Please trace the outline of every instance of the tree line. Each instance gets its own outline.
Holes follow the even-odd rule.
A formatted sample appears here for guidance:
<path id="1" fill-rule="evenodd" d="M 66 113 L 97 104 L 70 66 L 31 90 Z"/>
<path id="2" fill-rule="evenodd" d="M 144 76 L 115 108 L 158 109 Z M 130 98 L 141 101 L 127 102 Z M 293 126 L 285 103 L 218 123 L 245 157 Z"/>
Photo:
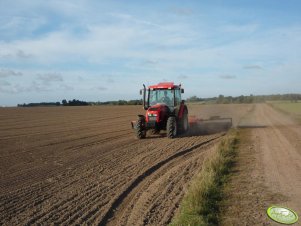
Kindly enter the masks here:
<path id="1" fill-rule="evenodd" d="M 279 101 L 279 100 L 296 102 L 301 100 L 301 94 L 283 94 L 263 95 L 252 95 L 252 94 L 246 96 L 242 95 L 234 97 L 230 96 L 219 95 L 218 97 L 204 98 L 200 98 L 196 96 L 193 96 L 189 98 L 187 98 L 187 102 L 196 102 L 215 103 L 219 104 L 240 103 L 260 103 L 268 101 Z"/>
<path id="2" fill-rule="evenodd" d="M 301 94 L 285 94 L 263 95 L 251 95 L 246 96 L 242 95 L 233 97 L 229 96 L 220 95 L 217 97 L 203 98 L 195 96 L 190 97 L 185 100 L 191 103 L 195 102 L 214 103 L 218 104 L 241 103 L 259 103 L 267 101 L 271 101 L 280 100 L 296 102 L 301 100 Z M 65 99 L 60 102 L 46 102 L 22 104 L 16 105 L 19 107 L 27 107 L 50 106 L 86 106 L 109 105 L 142 105 L 142 99 L 138 100 L 123 100 L 111 101 L 99 102 L 101 101 L 94 102 L 90 102 L 73 99 L 68 101 Z"/>
<path id="3" fill-rule="evenodd" d="M 142 100 L 128 100 L 130 101 L 125 100 L 111 101 L 99 102 L 101 101 L 94 102 L 90 102 L 73 99 L 74 100 L 68 100 L 68 101 L 65 99 L 60 102 L 48 102 L 30 103 L 26 104 L 26 103 L 16 105 L 19 107 L 28 107 L 55 106 L 88 106 L 107 105 L 142 105 Z"/>

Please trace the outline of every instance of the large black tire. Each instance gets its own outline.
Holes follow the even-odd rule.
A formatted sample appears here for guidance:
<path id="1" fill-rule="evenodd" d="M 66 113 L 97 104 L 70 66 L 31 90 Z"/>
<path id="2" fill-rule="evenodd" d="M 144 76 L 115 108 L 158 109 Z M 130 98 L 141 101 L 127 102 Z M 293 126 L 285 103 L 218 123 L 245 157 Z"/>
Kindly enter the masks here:
<path id="1" fill-rule="evenodd" d="M 176 137 L 178 132 L 177 130 L 178 128 L 177 129 L 177 124 L 176 117 L 172 116 L 168 118 L 166 127 L 167 133 L 167 137 L 170 138 L 174 138 Z"/>
<path id="2" fill-rule="evenodd" d="M 142 139 L 146 137 L 145 122 L 145 118 L 143 117 L 138 117 L 137 123 L 136 126 L 136 135 L 138 139 Z"/>

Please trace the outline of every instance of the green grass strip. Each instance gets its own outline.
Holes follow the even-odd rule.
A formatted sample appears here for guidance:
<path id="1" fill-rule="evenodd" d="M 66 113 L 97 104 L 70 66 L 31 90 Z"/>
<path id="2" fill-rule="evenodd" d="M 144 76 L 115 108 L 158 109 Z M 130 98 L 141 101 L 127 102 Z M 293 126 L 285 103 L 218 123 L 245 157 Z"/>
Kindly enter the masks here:
<path id="1" fill-rule="evenodd" d="M 219 203 L 222 197 L 222 186 L 233 164 L 238 142 L 238 133 L 236 130 L 232 130 L 219 145 L 217 151 L 204 161 L 204 166 L 200 172 L 193 180 L 180 205 L 179 213 L 175 216 L 170 225 L 171 226 L 182 226 L 218 225 Z"/>
<path id="2" fill-rule="evenodd" d="M 289 115 L 290 116 L 294 119 L 300 124 L 301 124 L 301 102 L 294 103 L 288 102 L 269 102 L 268 105 L 269 105 L 275 109 Z"/>

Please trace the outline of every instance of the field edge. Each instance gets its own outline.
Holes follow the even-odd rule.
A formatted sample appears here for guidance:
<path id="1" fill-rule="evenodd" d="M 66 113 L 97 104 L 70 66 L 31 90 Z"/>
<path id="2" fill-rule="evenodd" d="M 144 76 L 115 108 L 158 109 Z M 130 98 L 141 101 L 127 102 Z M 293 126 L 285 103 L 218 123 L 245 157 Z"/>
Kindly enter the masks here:
<path id="1" fill-rule="evenodd" d="M 219 209 L 219 203 L 222 199 L 223 194 L 222 192 L 224 183 L 227 179 L 230 171 L 235 161 L 235 158 L 239 141 L 239 133 L 237 129 L 232 129 L 219 144 L 215 153 L 210 156 L 208 156 L 204 163 L 204 167 L 202 169 L 190 183 L 190 185 L 180 204 L 178 212 L 173 219 L 170 226 L 187 225 L 210 225 L 218 223 Z"/>

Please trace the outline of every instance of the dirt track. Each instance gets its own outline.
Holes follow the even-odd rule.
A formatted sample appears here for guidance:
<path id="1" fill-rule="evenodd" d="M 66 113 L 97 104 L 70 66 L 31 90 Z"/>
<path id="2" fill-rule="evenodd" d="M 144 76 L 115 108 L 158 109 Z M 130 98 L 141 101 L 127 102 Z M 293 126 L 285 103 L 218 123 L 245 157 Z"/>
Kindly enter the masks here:
<path id="1" fill-rule="evenodd" d="M 300 214 L 301 212 L 301 142 L 301 126 L 297 125 L 293 120 L 283 113 L 277 111 L 267 105 L 260 105 L 262 106 L 257 106 L 254 112 L 255 124 L 267 126 L 263 128 L 256 128 L 252 131 L 253 136 L 256 140 L 255 147 L 259 149 L 261 153 L 262 162 L 264 165 L 264 179 L 265 183 L 274 194 L 281 194 L 287 197 L 287 201 L 279 204 L 292 208 Z"/>
<path id="2" fill-rule="evenodd" d="M 239 151 L 238 162 L 232 174 L 231 181 L 228 186 L 222 209 L 222 225 L 280 225 L 272 221 L 266 214 L 267 208 L 273 205 L 285 206 L 294 209 L 300 216 L 301 210 L 301 176 L 300 172 L 301 168 L 301 126 L 286 114 L 279 112 L 268 105 L 264 104 L 258 104 L 240 121 L 240 127 L 245 128 L 241 131 L 242 137 Z"/>
<path id="3" fill-rule="evenodd" d="M 135 139 L 129 123 L 138 113 L 142 111 L 140 107 L 65 107 L 55 108 L 0 109 L 0 142 L 1 146 L 0 159 L 1 178 L 0 183 L 0 224 L 8 225 L 49 223 L 68 224 L 80 224 L 84 223 L 98 225 L 110 224 L 115 225 L 163 225 L 169 222 L 177 208 L 179 202 L 191 177 L 201 169 L 204 158 L 213 151 L 224 133 L 188 135 L 171 140 L 159 135 L 142 140 Z M 250 109 L 251 105 L 240 105 L 232 106 L 222 105 L 218 106 L 191 106 L 190 110 L 205 117 L 221 112 L 228 115 L 233 115 L 235 124 Z"/>

